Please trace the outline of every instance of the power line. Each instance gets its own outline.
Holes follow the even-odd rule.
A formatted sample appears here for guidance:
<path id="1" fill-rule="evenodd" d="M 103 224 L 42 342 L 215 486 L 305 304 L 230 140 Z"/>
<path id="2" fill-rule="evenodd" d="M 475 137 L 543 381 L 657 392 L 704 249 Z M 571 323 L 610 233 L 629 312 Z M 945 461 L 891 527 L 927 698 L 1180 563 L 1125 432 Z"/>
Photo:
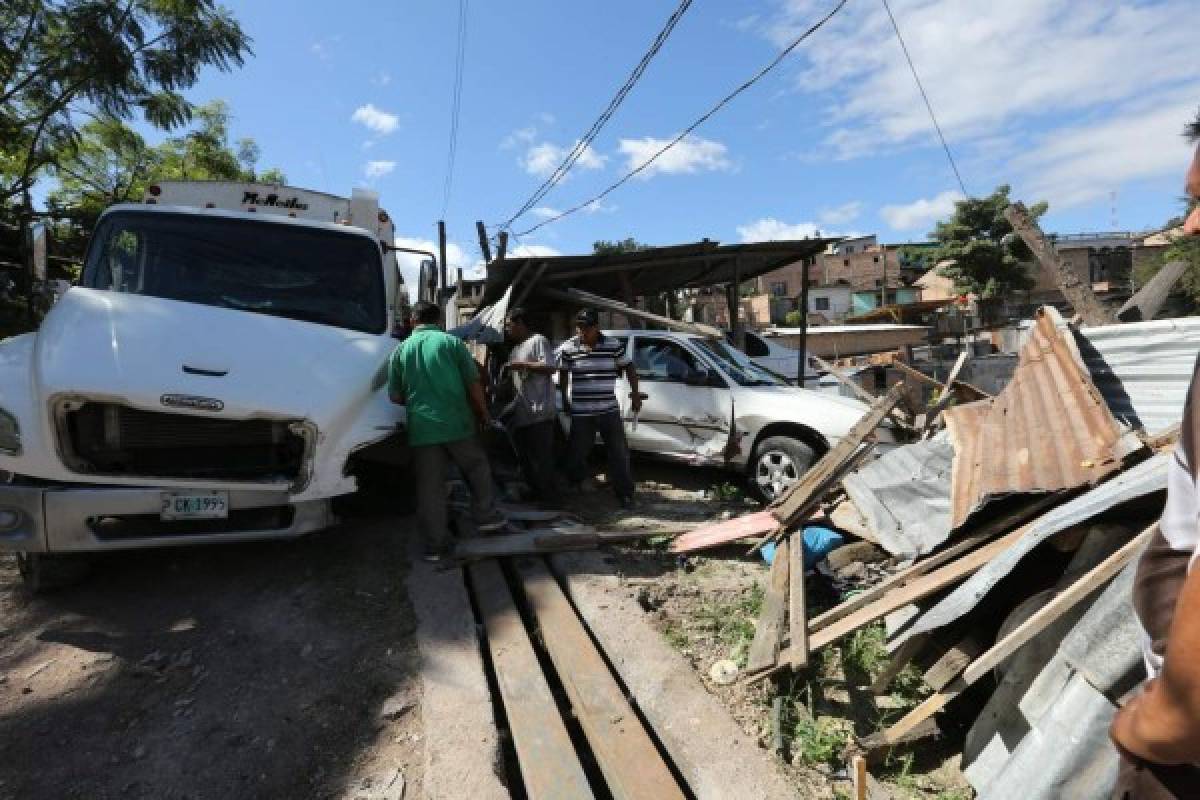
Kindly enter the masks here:
<path id="1" fill-rule="evenodd" d="M 715 104 L 710 110 L 686 128 L 647 160 L 627 173 L 600 193 L 585 201 L 520 232 L 523 237 L 545 226 L 586 208 L 602 199 L 644 170 L 718 112 L 735 98 L 773 70 L 804 41 L 822 27 L 844 7 L 849 0 L 840 0 L 834 8 L 781 51 L 773 60 Z"/>
<path id="2" fill-rule="evenodd" d="M 443 219 L 447 211 L 452 187 L 457 147 L 467 32 L 467 17 L 469 0 L 459 0 L 459 15 L 457 33 L 457 47 L 455 61 L 455 74 L 452 92 L 451 115 L 447 164 L 444 182 L 444 194 L 442 214 Z"/>
<path id="3" fill-rule="evenodd" d="M 630 92 L 673 31 L 694 0 L 681 0 L 653 41 L 650 47 L 589 129 L 575 144 L 556 168 L 513 215 L 499 227 L 505 230 L 516 220 L 532 208 L 565 177 L 567 173 L 584 153 Z"/>
<path id="4" fill-rule="evenodd" d="M 881 0 L 886 11 L 923 100 L 957 181 L 964 196 L 969 196 L 963 180 L 933 109 L 929 98 L 923 85 L 889 4 L 887 0 Z"/>

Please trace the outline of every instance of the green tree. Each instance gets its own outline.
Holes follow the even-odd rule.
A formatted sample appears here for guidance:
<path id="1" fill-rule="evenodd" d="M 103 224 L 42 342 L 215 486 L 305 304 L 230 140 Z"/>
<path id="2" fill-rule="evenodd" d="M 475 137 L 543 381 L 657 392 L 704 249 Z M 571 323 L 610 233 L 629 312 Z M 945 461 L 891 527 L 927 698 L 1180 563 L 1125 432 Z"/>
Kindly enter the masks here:
<path id="1" fill-rule="evenodd" d="M 597 255 L 605 255 L 635 252 L 650 249 L 652 246 L 641 243 L 632 238 L 627 238 L 623 240 L 616 240 L 612 241 L 602 240 L 594 242 L 593 247 L 593 253 Z"/>
<path id="2" fill-rule="evenodd" d="M 203 67 L 210 66 L 225 70 L 242 63 L 250 41 L 230 13 L 211 0 L 9 0 L 0 7 L 0 202 L 26 195 L 42 170 L 53 164 L 79 141 L 79 119 L 90 116 L 124 119 L 139 111 L 153 126 L 169 129 L 189 121 L 193 106 L 179 93 L 195 84 Z"/>
<path id="3" fill-rule="evenodd" d="M 938 223 L 931 236 L 939 245 L 932 254 L 933 262 L 950 261 L 939 273 L 954 281 L 957 291 L 973 293 L 985 300 L 1003 297 L 1008 291 L 1031 289 L 1035 282 L 1025 266 L 1034 258 L 1032 254 L 1005 218 L 1003 212 L 1011 203 L 1009 185 L 1000 185 L 990 196 L 957 201 L 953 218 Z M 1029 207 L 1030 215 L 1035 221 L 1047 211 L 1048 203 L 1041 202 Z"/>
<path id="4" fill-rule="evenodd" d="M 110 204 L 140 200 L 151 183 L 166 180 L 259 180 L 272 183 L 286 183 L 286 176 L 276 167 L 257 175 L 255 169 L 261 151 L 253 139 L 245 138 L 231 146 L 228 133 L 229 111 L 224 101 L 214 101 L 196 108 L 191 129 L 156 146 L 149 146 L 141 136 L 120 120 L 110 117 L 93 120 L 82 126 L 77 144 L 50 169 L 58 185 L 47 197 L 47 205 L 54 217 L 70 224 L 56 226 L 56 254 L 68 257 L 81 257 L 85 237 L 102 211 Z"/>

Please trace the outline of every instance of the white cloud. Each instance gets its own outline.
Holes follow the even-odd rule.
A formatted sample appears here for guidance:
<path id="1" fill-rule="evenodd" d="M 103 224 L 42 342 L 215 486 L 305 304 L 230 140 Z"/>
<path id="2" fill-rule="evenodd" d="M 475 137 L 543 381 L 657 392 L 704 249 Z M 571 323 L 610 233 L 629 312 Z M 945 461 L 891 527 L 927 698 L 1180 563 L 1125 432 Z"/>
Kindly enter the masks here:
<path id="1" fill-rule="evenodd" d="M 822 224 L 831 227 L 847 225 L 859 217 L 862 211 L 863 203 L 858 201 L 851 201 L 833 208 L 822 209 L 819 215 L 819 219 Z"/>
<path id="2" fill-rule="evenodd" d="M 367 179 L 374 179 L 385 176 L 395 170 L 398 162 L 391 160 L 371 160 L 366 163 L 364 167 L 364 174 Z"/>
<path id="3" fill-rule="evenodd" d="M 561 251 L 549 246 L 533 244 L 521 245 L 512 250 L 509 255 L 514 258 L 525 257 L 552 257 L 562 255 Z"/>
<path id="4" fill-rule="evenodd" d="M 935 222 L 947 217 L 954 212 L 954 204 L 963 198 L 960 192 L 953 190 L 946 190 L 931 198 L 921 198 L 906 205 L 888 205 L 880 208 L 880 214 L 890 227 L 898 231 L 912 231 L 920 229 L 930 230 Z"/>
<path id="5" fill-rule="evenodd" d="M 381 135 L 391 134 L 399 125 L 399 116 L 386 112 L 376 107 L 371 103 L 367 103 L 354 111 L 351 117 L 352 121 L 363 125 L 370 130 Z"/>
<path id="6" fill-rule="evenodd" d="M 804 222 L 793 224 L 789 224 L 772 217 L 766 217 L 736 228 L 742 243 L 787 240 L 793 240 L 819 237 L 821 233 L 816 224 L 811 222 Z"/>
<path id="7" fill-rule="evenodd" d="M 582 208 L 581 211 L 588 214 L 607 213 L 612 213 L 619 209 L 617 205 L 606 205 L 599 201 L 593 201 Z M 562 211 L 556 208 L 545 206 L 540 206 L 532 209 L 529 213 L 540 219 L 549 219 L 557 217 L 561 215 Z"/>
<path id="8" fill-rule="evenodd" d="M 1195 59 L 1195 0 L 1154 0 L 1120 3 L 1080 3 L 1075 0 L 1012 0 L 1003 4 L 955 0 L 894 0 L 893 9 L 941 124 L 967 177 L 1000 174 L 1016 185 L 1029 182 L 1063 205 L 1081 202 L 1120 183 L 1160 174 L 1166 154 L 1179 151 L 1179 130 L 1190 114 L 1185 112 L 1170 124 L 1164 119 L 1182 94 L 1190 97 L 1192 114 L 1200 88 L 1200 60 Z M 839 158 L 853 158 L 912 146 L 939 147 L 927 113 L 884 11 L 877 3 L 849 4 L 817 37 L 838 46 L 811 45 L 798 51 L 809 63 L 796 77 L 796 89 L 830 97 L 824 148 Z M 779 13 L 757 28 L 777 45 L 790 41 L 812 22 L 821 10 L 817 0 L 779 0 Z M 994 152 L 988 142 L 1015 136 L 1025 155 L 1011 171 L 1007 153 Z M 1098 163 L 1098 147 L 1107 147 L 1100 173 L 1085 171 Z M 1153 49 L 1153 57 L 1138 57 L 1131 42 Z M 1053 165 L 1055 186 L 1045 176 L 1048 165 Z M 1086 190 L 1085 182 L 1098 180 L 1099 190 Z"/>
<path id="9" fill-rule="evenodd" d="M 529 213 L 541 219 L 549 219 L 559 216 L 562 212 L 558 209 L 551 207 L 534 207 Z"/>
<path id="10" fill-rule="evenodd" d="M 538 131 L 537 127 L 533 125 L 518 129 L 511 132 L 500 142 L 500 149 L 513 149 L 519 146 L 530 144 L 537 137 Z"/>
<path id="11" fill-rule="evenodd" d="M 561 147 L 550 142 L 543 142 L 530 146 L 519 162 L 523 169 L 530 174 L 542 178 L 549 177 L 568 154 L 571 148 Z M 571 169 L 580 169 L 593 170 L 602 168 L 607 160 L 606 156 L 600 154 L 590 145 L 586 145 Z"/>
<path id="12" fill-rule="evenodd" d="M 689 174 L 704 171 L 726 171 L 733 168 L 733 164 L 728 158 L 725 144 L 690 134 L 639 173 L 640 178 L 649 178 L 658 174 Z M 620 139 L 618 151 L 627 158 L 626 168 L 632 170 L 644 164 L 673 139 L 644 138 L 638 139 Z"/>

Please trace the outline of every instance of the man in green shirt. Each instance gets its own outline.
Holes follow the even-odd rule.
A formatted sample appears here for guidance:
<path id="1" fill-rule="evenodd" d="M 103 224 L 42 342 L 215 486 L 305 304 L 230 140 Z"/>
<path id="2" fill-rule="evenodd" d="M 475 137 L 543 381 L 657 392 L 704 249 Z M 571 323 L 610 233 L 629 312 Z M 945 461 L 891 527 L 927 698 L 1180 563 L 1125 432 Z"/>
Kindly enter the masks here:
<path id="1" fill-rule="evenodd" d="M 406 406 L 408 441 L 412 450 L 418 497 L 417 517 L 424 537 L 426 561 L 436 561 L 446 554 L 448 543 L 445 484 L 447 458 L 458 466 L 471 489 L 473 517 L 480 531 L 501 529 L 507 520 L 495 505 L 489 462 L 476 434 L 479 429 L 488 427 L 491 423 L 477 366 L 461 340 L 439 329 L 440 309 L 432 303 L 418 302 L 412 309 L 414 329 L 411 335 L 395 349 L 390 359 L 388 389 L 392 401 Z"/>

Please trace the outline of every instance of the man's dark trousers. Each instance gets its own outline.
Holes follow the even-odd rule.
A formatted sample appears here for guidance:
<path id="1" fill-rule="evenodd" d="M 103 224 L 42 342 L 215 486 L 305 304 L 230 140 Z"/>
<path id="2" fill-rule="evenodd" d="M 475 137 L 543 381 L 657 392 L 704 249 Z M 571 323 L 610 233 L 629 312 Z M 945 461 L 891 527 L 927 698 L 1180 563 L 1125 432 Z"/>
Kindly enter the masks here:
<path id="1" fill-rule="evenodd" d="M 513 434 L 522 469 L 538 500 L 545 502 L 551 502 L 555 500 L 557 492 L 554 477 L 554 452 L 555 420 L 550 419 L 515 428 Z"/>
<path id="2" fill-rule="evenodd" d="M 629 452 L 619 410 L 595 415 L 572 415 L 568 452 L 567 478 L 573 483 L 578 484 L 588 477 L 587 460 L 598 432 L 606 450 L 608 466 L 608 479 L 619 498 L 633 498 L 634 486 L 629 463 Z"/>

